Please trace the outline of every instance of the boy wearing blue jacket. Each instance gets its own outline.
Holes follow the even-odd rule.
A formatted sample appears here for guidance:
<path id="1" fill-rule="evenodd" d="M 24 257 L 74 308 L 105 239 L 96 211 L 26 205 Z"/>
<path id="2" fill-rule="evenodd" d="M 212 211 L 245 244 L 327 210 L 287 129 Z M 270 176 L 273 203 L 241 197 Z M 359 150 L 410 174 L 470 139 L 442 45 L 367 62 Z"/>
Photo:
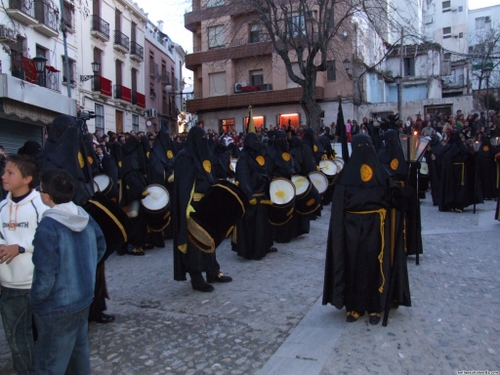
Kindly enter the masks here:
<path id="1" fill-rule="evenodd" d="M 42 175 L 39 189 L 43 203 L 50 207 L 43 215 L 34 237 L 33 243 L 35 250 L 33 254 L 34 274 L 30 297 L 34 313 L 36 326 L 38 330 L 38 339 L 35 345 L 35 370 L 37 374 L 62 374 L 66 373 L 87 375 L 91 373 L 90 366 L 90 352 L 88 336 L 88 320 L 89 308 L 94 296 L 94 287 L 97 263 L 105 253 L 106 244 L 102 231 L 96 222 L 83 209 L 72 202 L 75 191 L 75 182 L 69 174 L 62 170 L 50 170 Z"/>

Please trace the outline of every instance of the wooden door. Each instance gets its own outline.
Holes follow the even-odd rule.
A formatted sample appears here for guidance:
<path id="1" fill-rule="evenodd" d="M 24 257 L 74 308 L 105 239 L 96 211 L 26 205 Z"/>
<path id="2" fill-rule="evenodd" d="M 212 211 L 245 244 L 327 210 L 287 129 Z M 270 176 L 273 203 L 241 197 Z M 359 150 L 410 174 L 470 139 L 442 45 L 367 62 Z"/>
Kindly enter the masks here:
<path id="1" fill-rule="evenodd" d="M 116 133 L 122 133 L 123 131 L 123 112 L 121 111 L 116 110 L 116 129 Z"/>

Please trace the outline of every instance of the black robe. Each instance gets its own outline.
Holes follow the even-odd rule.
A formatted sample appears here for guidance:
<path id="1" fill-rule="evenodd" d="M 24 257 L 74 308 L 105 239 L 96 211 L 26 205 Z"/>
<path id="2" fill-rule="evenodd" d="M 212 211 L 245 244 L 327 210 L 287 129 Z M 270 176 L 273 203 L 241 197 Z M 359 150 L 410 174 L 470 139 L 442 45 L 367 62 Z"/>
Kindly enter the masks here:
<path id="1" fill-rule="evenodd" d="M 476 155 L 477 159 L 478 175 L 483 197 L 485 199 L 495 199 L 497 196 L 497 191 L 496 187 L 497 181 L 495 154 L 495 148 L 492 146 L 488 137 L 484 136 L 482 140 L 482 143 Z"/>
<path id="2" fill-rule="evenodd" d="M 265 193 L 269 185 L 269 178 L 267 174 L 267 167 L 264 156 L 265 152 L 255 133 L 248 133 L 245 139 L 243 149 L 240 153 L 236 169 L 236 174 L 235 178 L 240 187 L 249 200 L 255 199 L 255 204 L 248 207 L 246 213 L 236 226 L 236 231 L 234 237 L 234 249 L 238 255 L 244 258 L 257 260 L 264 258 L 273 244 L 272 235 L 272 228 L 268 216 L 268 206 L 261 203 L 266 200 Z"/>
<path id="3" fill-rule="evenodd" d="M 192 197 L 192 190 L 195 193 L 206 194 L 215 182 L 216 178 L 213 172 L 210 153 L 204 130 L 199 127 L 194 127 L 189 130 L 188 138 L 183 148 L 177 155 L 174 162 L 174 192 L 172 208 L 174 259 L 174 279 L 178 281 L 186 280 L 186 272 L 204 272 L 217 273 L 219 269 L 215 252 L 206 252 L 201 250 L 193 244 L 189 237 L 186 210 L 190 203 L 196 211 L 198 203 Z"/>
<path id="4" fill-rule="evenodd" d="M 391 206 L 401 205 L 400 191 L 378 161 L 369 136 L 359 134 L 353 138 L 353 154 L 338 178 L 335 186 L 332 203 L 332 211 L 328 235 L 323 294 L 323 304 L 331 304 L 340 309 L 345 306 L 347 311 L 378 313 L 384 311 L 387 305 L 387 298 L 392 302 L 407 306 L 411 305 L 406 263 L 402 243 L 402 229 L 392 224 Z M 388 296 L 391 277 L 391 271 L 395 275 L 394 280 L 395 284 L 392 295 Z"/>

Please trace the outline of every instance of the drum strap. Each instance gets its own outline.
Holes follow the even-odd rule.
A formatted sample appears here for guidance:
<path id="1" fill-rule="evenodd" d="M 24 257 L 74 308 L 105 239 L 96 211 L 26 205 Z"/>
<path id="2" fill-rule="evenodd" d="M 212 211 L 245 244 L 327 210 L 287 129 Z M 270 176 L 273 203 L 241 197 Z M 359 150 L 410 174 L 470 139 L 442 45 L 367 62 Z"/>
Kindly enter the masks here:
<path id="1" fill-rule="evenodd" d="M 380 223 L 381 245 L 381 250 L 378 257 L 382 279 L 382 283 L 379 288 L 379 292 L 382 293 L 384 289 L 385 281 L 385 276 L 383 270 L 384 246 L 385 248 L 385 238 L 384 234 L 385 230 L 385 220 L 387 211 L 383 208 L 377 210 L 361 211 L 351 212 L 353 211 L 348 211 L 348 213 L 355 214 L 379 214 L 380 218 Z"/>
<path id="2" fill-rule="evenodd" d="M 103 205 L 97 201 L 93 200 L 89 200 L 88 202 L 93 204 L 95 205 L 105 212 L 115 223 L 120 230 L 122 234 L 123 238 L 125 242 L 128 240 L 128 237 L 124 227 L 123 226 L 114 214 L 110 211 Z"/>
<path id="3" fill-rule="evenodd" d="M 194 192 L 192 196 L 192 200 L 195 202 L 199 202 L 204 196 L 206 194 Z"/>

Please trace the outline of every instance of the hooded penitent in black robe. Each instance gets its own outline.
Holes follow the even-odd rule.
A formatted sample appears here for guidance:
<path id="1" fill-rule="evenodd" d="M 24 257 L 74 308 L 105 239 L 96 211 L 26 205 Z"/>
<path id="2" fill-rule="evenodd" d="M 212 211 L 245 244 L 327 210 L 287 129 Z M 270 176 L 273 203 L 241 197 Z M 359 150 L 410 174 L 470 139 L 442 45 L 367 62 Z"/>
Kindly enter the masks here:
<path id="1" fill-rule="evenodd" d="M 275 132 L 275 137 L 271 140 L 268 149 L 266 162 L 268 165 L 268 174 L 271 180 L 274 178 L 279 177 L 287 179 L 291 181 L 291 176 L 295 174 L 294 161 L 289 152 L 286 134 L 284 131 L 279 130 Z M 290 242 L 291 239 L 299 235 L 297 232 L 297 222 L 292 222 L 293 214 L 286 223 L 279 225 L 273 225 L 273 236 L 275 241 L 279 243 L 285 243 Z M 273 209 L 271 206 L 269 209 Z"/>
<path id="2" fill-rule="evenodd" d="M 411 189 L 405 190 L 412 195 L 405 199 L 404 211 L 398 210 L 398 219 L 404 214 L 404 236 L 405 250 L 407 255 L 421 254 L 423 250 L 421 232 L 421 222 L 420 201 L 417 195 L 416 179 L 417 177 L 417 170 L 414 165 L 409 166 L 405 159 L 404 155 L 397 132 L 391 129 L 386 131 L 383 136 L 385 143 L 385 147 L 379 150 L 377 155 L 381 163 L 394 180 L 395 184 L 401 187 L 409 186 Z"/>
<path id="3" fill-rule="evenodd" d="M 219 143 L 214 145 L 212 152 L 212 162 L 215 174 L 218 179 L 223 179 L 225 180 L 234 178 L 234 171 L 232 170 L 231 159 L 233 156 L 234 149 Z"/>
<path id="4" fill-rule="evenodd" d="M 433 135 L 429 144 L 427 151 L 425 152 L 425 156 L 429 171 L 429 177 L 431 193 L 432 200 L 434 206 L 438 206 L 439 198 L 439 194 L 441 175 L 442 152 L 444 148 L 438 136 Z"/>
<path id="5" fill-rule="evenodd" d="M 167 128 L 163 127 L 156 137 L 150 154 L 148 168 L 149 168 L 148 177 L 148 181 L 152 184 L 158 184 L 165 187 L 169 193 L 170 205 L 172 205 L 173 191 L 173 182 L 167 182 L 174 172 L 174 159 L 177 152 L 177 147 L 176 143 L 170 139 L 169 133 Z M 165 228 L 160 232 L 150 232 L 151 243 L 158 247 L 164 244 L 163 238 L 160 238 L 160 235 L 165 238 L 172 238 L 172 226 L 169 221 L 171 217 L 165 218 Z M 160 233 L 158 234 L 151 234 L 153 233 Z"/>
<path id="6" fill-rule="evenodd" d="M 455 211 L 462 212 L 468 201 L 466 183 L 467 178 L 466 174 L 471 172 L 466 168 L 467 154 L 467 150 L 465 145 L 461 139 L 458 131 L 455 130 L 451 132 L 450 138 L 447 144 L 444 148 L 442 152 L 441 178 L 439 206 L 439 211 Z"/>
<path id="7" fill-rule="evenodd" d="M 481 145 L 477 153 L 478 178 L 480 182 L 482 193 L 484 199 L 495 199 L 497 196 L 497 191 L 496 187 L 497 181 L 495 154 L 495 148 L 491 144 L 489 137 L 483 134 Z"/>
<path id="8" fill-rule="evenodd" d="M 188 231 L 187 209 L 190 204 L 196 210 L 200 201 L 195 196 L 207 193 L 216 181 L 212 166 L 211 155 L 205 133 L 202 128 L 195 126 L 190 129 L 185 145 L 177 155 L 174 162 L 174 194 L 172 202 L 174 273 L 174 279 L 178 281 L 186 280 L 186 273 L 190 273 L 192 283 L 194 287 L 205 283 L 201 275 L 202 271 L 216 275 L 220 270 L 215 251 L 204 251 L 194 245 Z"/>
<path id="9" fill-rule="evenodd" d="M 240 219 L 236 227 L 236 233 L 233 237 L 234 243 L 233 249 L 240 256 L 244 258 L 258 260 L 266 256 L 273 244 L 272 235 L 272 228 L 268 216 L 268 207 L 260 202 L 266 199 L 265 192 L 269 185 L 269 178 L 267 174 L 267 166 L 265 158 L 265 147 L 259 141 L 256 133 L 248 133 L 245 138 L 243 148 L 237 163 L 235 180 L 246 196 L 251 203 L 242 219 Z"/>
<path id="10" fill-rule="evenodd" d="M 400 191 L 384 168 L 379 162 L 370 137 L 359 133 L 352 140 L 352 155 L 337 179 L 334 191 L 328 237 L 326 256 L 323 298 L 324 306 L 329 303 L 339 309 L 345 307 L 349 314 L 353 311 L 360 313 L 380 313 L 385 309 L 387 298 L 401 305 L 410 306 L 410 296 L 405 257 L 402 244 L 402 230 L 391 231 L 391 227 L 397 227 L 391 222 L 390 207 L 401 205 Z M 388 296 L 392 260 L 394 263 L 393 269 L 397 274 L 396 283 L 392 296 Z"/>
<path id="11" fill-rule="evenodd" d="M 55 118 L 48 130 L 48 135 L 47 140 L 42 151 L 39 155 L 39 163 L 42 173 L 47 170 L 56 169 L 63 169 L 71 175 L 77 182 L 73 202 L 78 205 L 82 205 L 87 202 L 94 192 L 94 188 L 91 167 L 89 161 L 89 157 L 83 139 L 83 134 L 75 118 L 67 115 L 60 115 Z"/>

